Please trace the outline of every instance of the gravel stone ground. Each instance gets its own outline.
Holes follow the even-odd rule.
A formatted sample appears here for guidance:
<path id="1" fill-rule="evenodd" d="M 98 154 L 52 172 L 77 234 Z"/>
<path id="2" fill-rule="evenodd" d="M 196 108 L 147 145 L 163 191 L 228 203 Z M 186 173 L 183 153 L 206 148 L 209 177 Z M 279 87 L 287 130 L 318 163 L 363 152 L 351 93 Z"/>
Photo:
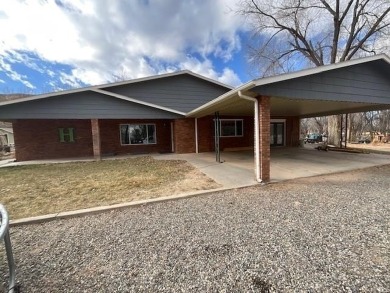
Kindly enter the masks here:
<path id="1" fill-rule="evenodd" d="M 390 292 L 390 165 L 351 172 L 322 176 L 222 192 L 175 201 L 154 204 L 96 215 L 11 228 L 11 234 L 17 266 L 17 279 L 23 292 Z M 0 272 L 4 277 L 5 271 L 4 262 L 0 260 Z"/>

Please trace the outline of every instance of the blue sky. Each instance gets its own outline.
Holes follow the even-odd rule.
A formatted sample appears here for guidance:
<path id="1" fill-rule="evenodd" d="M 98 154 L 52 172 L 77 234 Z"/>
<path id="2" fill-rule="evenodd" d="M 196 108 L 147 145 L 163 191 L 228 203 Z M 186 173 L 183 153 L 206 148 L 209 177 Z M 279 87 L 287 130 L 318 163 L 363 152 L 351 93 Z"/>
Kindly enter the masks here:
<path id="1" fill-rule="evenodd" d="M 111 82 L 121 79 L 131 79 L 186 69 L 233 86 L 237 86 L 253 78 L 249 73 L 245 52 L 246 40 L 248 35 L 246 21 L 234 12 L 237 6 L 238 0 L 134 0 L 125 1 L 86 0 L 2 0 L 0 4 L 0 70 L 0 93 L 39 93 Z"/>

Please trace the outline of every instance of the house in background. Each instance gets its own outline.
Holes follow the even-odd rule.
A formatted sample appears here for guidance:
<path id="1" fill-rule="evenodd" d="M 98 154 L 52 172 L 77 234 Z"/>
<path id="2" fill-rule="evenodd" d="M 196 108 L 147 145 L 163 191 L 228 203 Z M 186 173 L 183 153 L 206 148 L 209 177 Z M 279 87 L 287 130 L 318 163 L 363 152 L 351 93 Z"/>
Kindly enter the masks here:
<path id="1" fill-rule="evenodd" d="M 2 141 L 7 145 L 14 145 L 14 137 L 12 125 L 11 123 L 1 123 L 0 121 L 0 137 L 1 135 L 3 137 Z"/>
<path id="2" fill-rule="evenodd" d="M 160 152 L 193 153 L 246 148 L 254 149 L 256 179 L 266 181 L 270 180 L 270 146 L 299 146 L 299 118 L 384 109 L 390 109 L 390 60 L 385 54 L 371 57 L 349 61 L 251 81 L 235 89 L 223 84 L 188 71 L 184 71 L 122 82 L 21 98 L 16 100 L 0 102 L 0 120 L 5 120 L 13 123 L 16 151 L 15 156 L 18 161 L 41 159 L 95 156 L 97 158 L 106 155 L 152 153 Z"/>

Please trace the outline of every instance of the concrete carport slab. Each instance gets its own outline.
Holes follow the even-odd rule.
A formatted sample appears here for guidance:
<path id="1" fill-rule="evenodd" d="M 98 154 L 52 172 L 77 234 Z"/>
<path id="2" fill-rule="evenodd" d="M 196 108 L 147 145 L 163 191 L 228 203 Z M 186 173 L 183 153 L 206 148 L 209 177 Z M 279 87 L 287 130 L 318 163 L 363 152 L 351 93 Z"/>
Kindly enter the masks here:
<path id="1" fill-rule="evenodd" d="M 390 154 L 358 153 L 352 153 L 332 151 L 321 151 L 311 148 L 283 148 L 279 149 L 273 149 L 271 152 L 271 181 L 277 181 L 327 174 L 347 171 L 364 168 L 388 164 L 390 164 Z"/>
<path id="2" fill-rule="evenodd" d="M 306 147 L 304 148 L 276 148 L 271 150 L 271 182 L 277 182 L 281 181 L 326 174 L 348 171 L 381 165 L 390 164 L 390 154 L 358 153 L 350 153 L 331 151 L 326 152 Z M 187 161 L 225 188 L 235 188 L 258 184 L 255 179 L 254 172 L 254 155 L 253 151 L 232 151 L 232 152 L 221 152 L 221 163 L 216 162 L 214 153 L 184 154 L 167 154 L 154 156 L 157 159 L 181 159 Z"/>

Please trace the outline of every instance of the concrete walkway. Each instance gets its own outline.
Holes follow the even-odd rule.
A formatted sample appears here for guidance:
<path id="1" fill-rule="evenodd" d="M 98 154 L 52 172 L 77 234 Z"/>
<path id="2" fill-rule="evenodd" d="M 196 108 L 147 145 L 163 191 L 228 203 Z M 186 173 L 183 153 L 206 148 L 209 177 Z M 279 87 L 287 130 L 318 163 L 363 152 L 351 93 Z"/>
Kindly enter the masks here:
<path id="1" fill-rule="evenodd" d="M 4 160 L 0 160 L 0 167 L 5 167 L 10 165 L 10 164 L 14 162 L 14 159 L 2 159 Z"/>
<path id="2" fill-rule="evenodd" d="M 246 152 L 233 152 L 226 155 L 221 155 L 221 163 L 216 162 L 215 155 L 214 153 L 184 154 L 166 154 L 153 156 L 157 159 L 173 160 L 186 160 L 195 167 L 221 185 L 225 188 L 235 188 L 253 185 L 257 183 L 255 179 L 253 165 L 253 154 L 248 156 Z M 233 160 L 233 155 L 235 156 Z"/>

